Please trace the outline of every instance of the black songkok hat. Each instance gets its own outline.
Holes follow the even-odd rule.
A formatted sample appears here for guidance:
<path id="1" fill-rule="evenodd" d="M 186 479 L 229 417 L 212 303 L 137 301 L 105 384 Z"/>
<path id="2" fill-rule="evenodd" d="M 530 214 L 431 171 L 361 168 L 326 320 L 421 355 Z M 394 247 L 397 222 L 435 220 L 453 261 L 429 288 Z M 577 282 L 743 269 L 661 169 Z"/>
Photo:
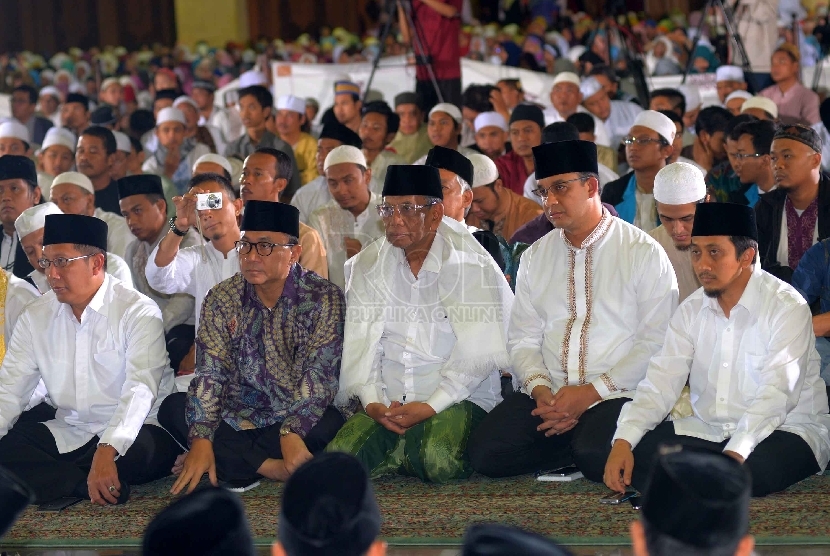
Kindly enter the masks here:
<path id="1" fill-rule="evenodd" d="M 462 556 L 568 556 L 569 552 L 552 541 L 542 536 L 513 527 L 497 524 L 476 524 L 469 527 L 464 536 Z"/>
<path id="2" fill-rule="evenodd" d="M 596 144 L 592 142 L 579 140 L 571 140 L 552 143 L 544 143 L 533 148 L 533 152 L 537 181 L 552 176 L 570 173 L 583 172 L 598 173 L 597 151 Z"/>
<path id="3" fill-rule="evenodd" d="M 789 139 L 800 142 L 806 145 L 816 152 L 821 154 L 823 143 L 821 137 L 815 130 L 810 127 L 800 124 L 792 124 L 794 125 L 781 126 L 774 134 L 773 140 L 784 139 Z"/>
<path id="4" fill-rule="evenodd" d="M 117 116 L 113 108 L 107 105 L 103 105 L 93 111 L 90 117 L 90 123 L 93 125 L 107 125 L 115 123 L 117 120 Z"/>
<path id="5" fill-rule="evenodd" d="M 88 245 L 107 251 L 107 241 L 108 225 L 102 220 L 92 216 L 68 214 L 49 214 L 45 218 L 43 246 L 68 243 Z"/>
<path id="6" fill-rule="evenodd" d="M 393 196 L 405 196 L 414 195 L 434 197 L 443 200 L 443 192 L 438 169 L 432 166 L 422 165 L 390 165 L 388 167 L 382 192 L 382 197 Z"/>
<path id="7" fill-rule="evenodd" d="M 421 98 L 419 94 L 415 92 L 403 92 L 394 97 L 394 104 L 396 109 L 399 105 L 408 104 L 413 104 L 417 105 L 421 109 L 423 109 L 422 102 Z"/>
<path id="8" fill-rule="evenodd" d="M 691 236 L 742 236 L 758 240 L 758 234 L 754 209 L 752 207 L 730 203 L 702 203 L 697 205 Z"/>
<path id="9" fill-rule="evenodd" d="M 527 120 L 532 121 L 538 124 L 540 129 L 541 130 L 545 128 L 545 121 L 543 112 L 539 107 L 533 104 L 518 104 L 512 111 L 509 122 L 511 124 L 517 121 L 522 121 Z"/>
<path id="10" fill-rule="evenodd" d="M 359 135 L 344 125 L 336 121 L 331 123 L 326 123 L 323 128 L 320 135 L 320 139 L 327 138 L 339 141 L 344 145 L 354 146 L 355 147 L 361 149 L 363 145 Z"/>
<path id="11" fill-rule="evenodd" d="M 261 231 L 282 233 L 299 238 L 299 210 L 294 206 L 278 202 L 253 200 L 246 203 L 242 220 L 241 231 Z"/>
<path id="12" fill-rule="evenodd" d="M 76 93 L 69 93 L 66 97 L 65 104 L 76 103 L 81 103 L 87 111 L 89 108 L 89 101 L 88 97 L 82 94 Z"/>
<path id="13" fill-rule="evenodd" d="M 440 146 L 436 146 L 429 150 L 425 165 L 447 170 L 456 174 L 466 181 L 472 187 L 473 183 L 474 169 L 472 162 L 465 156 L 456 150 Z"/>
<path id="14" fill-rule="evenodd" d="M 749 505 L 751 493 L 751 481 L 747 472 L 736 460 L 717 452 L 705 452 L 684 449 L 660 456 L 655 464 L 643 498 L 642 516 L 646 526 L 683 544 L 701 549 L 726 548 L 737 545 L 740 539 L 747 534 L 749 525 Z"/>
<path id="15" fill-rule="evenodd" d="M 21 179 L 37 184 L 37 172 L 33 161 L 28 157 L 17 155 L 0 156 L 0 180 Z"/>
<path id="16" fill-rule="evenodd" d="M 191 88 L 197 88 L 205 90 L 213 94 L 216 90 L 216 85 L 208 81 L 201 80 L 197 80 L 192 83 Z"/>
<path id="17" fill-rule="evenodd" d="M 0 467 L 0 539 L 9 530 L 14 523 L 17 517 L 34 499 L 34 494 L 25 483 L 5 468 Z"/>
<path id="18" fill-rule="evenodd" d="M 150 174 L 139 174 L 120 178 L 117 182 L 119 197 L 121 199 L 135 195 L 143 194 L 148 195 L 157 195 L 164 196 L 163 186 L 159 176 Z"/>
<path id="19" fill-rule="evenodd" d="M 197 491 L 173 503 L 158 514 L 149 525 L 144 534 L 142 555 L 147 556 L 177 556 L 187 554 L 196 554 L 204 556 L 252 556 L 256 553 L 246 519 L 243 507 L 237 495 L 225 489 L 209 487 Z"/>
<path id="20" fill-rule="evenodd" d="M 287 481 L 284 488 L 277 537 L 289 556 L 357 556 L 365 554 L 380 532 L 381 516 L 367 472 L 361 463 L 349 454 L 334 452 L 318 455 L 300 467 Z"/>

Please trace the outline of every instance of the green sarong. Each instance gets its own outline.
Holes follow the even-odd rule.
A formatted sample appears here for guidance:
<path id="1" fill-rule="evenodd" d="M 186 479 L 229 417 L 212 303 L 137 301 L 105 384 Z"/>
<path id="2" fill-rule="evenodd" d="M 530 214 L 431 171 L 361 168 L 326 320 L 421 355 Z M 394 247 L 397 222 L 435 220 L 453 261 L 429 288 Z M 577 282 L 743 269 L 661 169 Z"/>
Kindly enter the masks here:
<path id="1" fill-rule="evenodd" d="M 373 478 L 394 473 L 417 477 L 426 482 L 440 483 L 469 477 L 473 471 L 467 453 L 467 444 L 469 436 L 486 415 L 485 411 L 471 401 L 464 401 L 448 408 L 438 414 L 411 428 L 403 435 L 399 435 L 385 428 L 362 411 L 349 419 L 328 446 L 327 451 L 339 451 L 352 454 L 364 463 Z"/>

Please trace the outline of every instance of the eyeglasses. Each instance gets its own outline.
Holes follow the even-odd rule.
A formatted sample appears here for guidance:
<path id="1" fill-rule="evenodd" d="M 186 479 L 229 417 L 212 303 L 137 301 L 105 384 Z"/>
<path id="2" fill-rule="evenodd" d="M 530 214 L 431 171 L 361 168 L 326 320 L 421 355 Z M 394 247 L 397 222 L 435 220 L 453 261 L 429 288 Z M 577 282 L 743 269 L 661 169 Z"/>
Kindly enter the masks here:
<path id="1" fill-rule="evenodd" d="M 58 257 L 52 260 L 41 258 L 37 261 L 39 266 L 44 269 L 48 269 L 52 264 L 57 268 L 62 268 L 66 267 L 69 263 L 73 261 L 90 257 L 95 255 L 93 254 L 88 254 L 86 255 L 70 258 L 62 257 Z"/>
<path id="2" fill-rule="evenodd" d="M 378 214 L 384 219 L 390 219 L 396 211 L 402 218 L 413 218 L 418 214 L 420 210 L 432 206 L 437 203 L 430 203 L 421 205 L 409 203 L 403 203 L 403 204 L 392 206 L 394 205 L 385 204 L 377 205 Z"/>
<path id="3" fill-rule="evenodd" d="M 630 145 L 635 144 L 639 146 L 645 146 L 650 143 L 666 144 L 663 139 L 656 139 L 645 137 L 636 138 L 636 137 L 627 136 L 622 139 L 622 143 L 626 145 Z"/>
<path id="4" fill-rule="evenodd" d="M 764 154 L 760 153 L 742 154 L 744 153 L 736 153 L 732 155 L 730 155 L 739 160 L 744 160 L 750 158 L 756 158 L 760 157 L 765 156 Z"/>
<path id="5" fill-rule="evenodd" d="M 556 182 L 547 188 L 538 188 L 531 191 L 542 200 L 546 200 L 552 190 L 559 187 L 563 186 L 568 183 L 581 180 L 587 179 L 582 176 L 568 180 L 560 181 Z"/>
<path id="6" fill-rule="evenodd" d="M 255 248 L 258 255 L 263 256 L 270 256 L 272 253 L 275 247 L 292 247 L 297 244 L 285 244 L 266 242 L 260 242 L 254 243 L 242 240 L 234 242 L 235 248 L 240 255 L 247 255 Z"/>

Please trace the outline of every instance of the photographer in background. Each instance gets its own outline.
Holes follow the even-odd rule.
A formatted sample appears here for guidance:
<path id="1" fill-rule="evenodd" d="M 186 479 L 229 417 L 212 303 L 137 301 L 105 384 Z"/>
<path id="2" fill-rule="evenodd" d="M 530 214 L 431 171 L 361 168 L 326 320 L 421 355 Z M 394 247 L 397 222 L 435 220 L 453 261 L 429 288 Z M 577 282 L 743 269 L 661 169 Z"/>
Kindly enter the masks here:
<path id="1" fill-rule="evenodd" d="M 737 4 L 734 15 L 739 34 L 746 48 L 752 70 L 746 77 L 751 91 L 756 93 L 773 84 L 770 72 L 772 55 L 778 43 L 778 16 L 779 0 L 740 0 Z M 733 64 L 740 66 L 742 62 L 738 53 L 733 51 Z"/>

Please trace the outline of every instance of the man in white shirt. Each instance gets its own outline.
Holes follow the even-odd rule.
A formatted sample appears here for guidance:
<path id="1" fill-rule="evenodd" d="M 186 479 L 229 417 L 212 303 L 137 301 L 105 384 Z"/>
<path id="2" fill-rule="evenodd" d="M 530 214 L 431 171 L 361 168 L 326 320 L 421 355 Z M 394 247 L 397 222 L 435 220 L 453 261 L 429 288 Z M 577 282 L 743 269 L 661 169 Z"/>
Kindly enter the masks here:
<path id="1" fill-rule="evenodd" d="M 611 100 L 596 77 L 587 77 L 580 85 L 580 92 L 582 96 L 582 106 L 593 116 L 601 121 L 605 125 L 610 141 L 610 147 L 617 149 L 622 139 L 628 132 L 632 126 L 636 117 L 644 109 L 633 102 L 621 100 Z"/>
<path id="2" fill-rule="evenodd" d="M 193 164 L 201 156 L 210 152 L 209 147 L 197 141 L 194 137 L 186 138 L 185 133 L 186 121 L 184 115 L 178 108 L 168 107 L 160 110 L 156 119 L 155 133 L 158 138 L 158 147 L 153 153 L 149 155 L 142 166 L 142 172 L 155 174 L 171 180 L 175 186 L 177 193 L 182 194 L 187 191 L 188 181 L 191 177 Z"/>
<path id="3" fill-rule="evenodd" d="M 345 145 L 336 148 L 327 156 L 324 165 L 325 177 L 334 200 L 315 210 L 309 220 L 310 226 L 319 232 L 325 246 L 328 265 L 328 279 L 341 288 L 345 288 L 344 264 L 365 246 L 385 234 L 382 220 L 377 211 L 377 207 L 382 201 L 381 196 L 368 189 L 372 174 L 362 151 L 355 147 Z"/>
<path id="4" fill-rule="evenodd" d="M 44 172 L 38 172 L 38 184 L 44 197 L 48 197 L 52 182 L 55 176 L 71 170 L 75 163 L 74 157 L 77 139 L 72 132 L 64 128 L 53 127 L 47 132 L 38 157 L 39 162 Z"/>
<path id="5" fill-rule="evenodd" d="M 634 399 L 621 412 L 603 477 L 588 477 L 605 482 L 611 489 L 623 492 L 628 484 L 642 490 L 661 444 L 681 444 L 725 453 L 747 466 L 752 478 L 752 496 L 762 496 L 780 491 L 826 468 L 830 456 L 830 418 L 824 382 L 820 379 L 810 308 L 797 290 L 756 266 L 758 232 L 752 208 L 728 203 L 699 204 L 692 233 L 692 262 L 703 287 L 687 299 L 673 316 L 661 352 L 651 359 L 645 379 L 638 385 Z M 694 415 L 673 422 L 664 421 L 688 379 Z"/>
<path id="6" fill-rule="evenodd" d="M 34 164 L 30 159 L 24 156 L 12 155 L 0 156 L 0 222 L 3 228 L 2 239 L 0 243 L 0 268 L 12 272 L 16 276 L 23 279 L 34 269 L 23 256 L 19 256 L 22 252 L 14 225 L 15 221 L 23 211 L 35 205 L 41 201 L 41 191 L 37 183 L 37 175 Z"/>
<path id="7" fill-rule="evenodd" d="M 365 104 L 361 109 L 362 120 L 358 129 L 358 134 L 363 142 L 363 151 L 372 173 L 372 182 L 370 186 L 372 190 L 379 193 L 383 186 L 388 166 L 396 164 L 407 164 L 406 160 L 388 147 L 398 130 L 400 118 L 384 101 L 373 101 Z"/>
<path id="8" fill-rule="evenodd" d="M 586 108 L 582 106 L 583 96 L 580 90 L 581 82 L 578 76 L 571 72 L 561 72 L 554 78 L 550 94 L 550 98 L 552 106 L 544 111 L 545 125 L 561 121 L 566 121 L 568 117 L 577 112 L 585 112 L 590 114 Z M 592 115 L 595 121 L 596 144 L 607 147 L 613 146 L 607 129 L 601 119 L 596 116 Z"/>
<path id="9" fill-rule="evenodd" d="M 65 172 L 54 179 L 50 191 L 51 201 L 59 207 L 64 214 L 76 214 L 96 217 L 107 223 L 108 229 L 108 251 L 124 258 L 128 244 L 135 239 L 123 217 L 117 214 L 103 210 L 95 206 L 95 191 L 92 183 L 88 177 L 78 172 Z"/>
<path id="10" fill-rule="evenodd" d="M 386 237 L 371 244 L 346 263 L 347 314 L 339 392 L 334 403 L 350 413 L 359 398 L 364 410 L 349 419 L 327 449 L 352 453 L 361 460 L 373 476 L 399 472 L 437 483 L 469 477 L 473 470 L 466 449 L 468 436 L 500 399 L 500 370 L 509 366 L 504 325 L 514 297 L 500 269 L 462 223 L 443 217 L 441 178 L 437 169 L 429 166 L 404 166 L 390 165 L 384 186 L 382 208 Z"/>
<path id="11" fill-rule="evenodd" d="M 191 95 L 199 107 L 200 113 L 199 126 L 210 125 L 217 129 L 221 132 L 224 145 L 239 138 L 245 131 L 239 114 L 233 110 L 228 110 L 214 104 L 214 100 L 216 88 L 214 84 L 206 81 L 193 81 Z"/>
<path id="12" fill-rule="evenodd" d="M 609 214 L 600 203 L 595 144 L 583 141 L 563 141 L 534 148 L 539 186 L 545 199 L 545 210 L 555 228 L 523 253 L 516 281 L 516 296 L 507 337 L 513 371 L 522 390 L 497 406 L 470 438 L 469 451 L 475 470 L 489 477 L 510 476 L 575 464 L 582 470 L 603 466 L 619 412 L 629 392 L 642 380 L 651 357 L 658 351 L 677 301 L 677 282 L 664 250 L 644 232 Z"/>
<path id="13" fill-rule="evenodd" d="M 444 216 L 463 223 L 472 205 L 473 199 L 472 191 L 474 176 L 474 167 L 472 161 L 466 156 L 454 150 L 436 146 L 429 151 L 425 165 L 437 168 L 441 179 L 441 184 L 444 197 L 442 202 L 444 210 Z"/>
<path id="14" fill-rule="evenodd" d="M 155 419 L 159 404 L 172 390 L 172 378 L 167 359 L 160 311 L 154 302 L 106 274 L 107 223 L 93 217 L 77 215 L 49 215 L 46 219 L 42 265 L 46 268 L 53 291 L 30 303 L 20 317 L 0 371 L 0 463 L 24 480 L 34 491 L 39 504 L 64 497 L 87 498 L 99 505 L 118 504 L 128 501 L 131 484 L 141 484 L 166 476 L 180 448 Z M 45 423 L 15 422 L 41 379 L 58 410 L 55 419 Z"/>

